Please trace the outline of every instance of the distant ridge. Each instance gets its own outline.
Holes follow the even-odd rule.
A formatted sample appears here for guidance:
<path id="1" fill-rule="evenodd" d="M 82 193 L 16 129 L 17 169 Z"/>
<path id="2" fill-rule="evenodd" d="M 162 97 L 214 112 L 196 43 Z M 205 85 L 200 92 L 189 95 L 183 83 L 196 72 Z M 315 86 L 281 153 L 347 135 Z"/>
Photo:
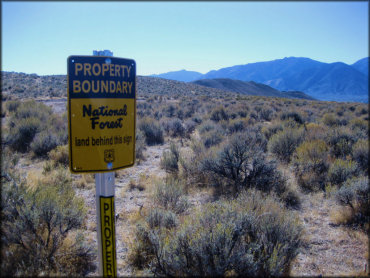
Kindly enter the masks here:
<path id="1" fill-rule="evenodd" d="M 364 74 L 367 76 L 369 76 L 369 57 L 368 57 L 360 60 L 353 64 L 352 65 L 355 69 Z"/>
<path id="2" fill-rule="evenodd" d="M 270 86 L 252 81 L 246 82 L 238 80 L 227 79 L 223 78 L 217 79 L 203 79 L 191 82 L 193 83 L 204 86 L 220 89 L 222 90 L 235 92 L 246 95 L 265 96 L 276 97 L 295 98 L 313 100 L 315 99 L 307 95 L 302 92 L 295 91 L 289 92 L 282 92 L 271 87 Z"/>
<path id="3" fill-rule="evenodd" d="M 205 74 L 201 75 L 188 76 L 187 82 L 199 79 L 213 79 L 224 78 L 245 81 L 253 81 L 257 83 L 262 83 L 280 91 L 299 91 L 319 100 L 340 101 L 368 102 L 368 87 L 369 83 L 368 76 L 368 66 L 369 58 L 362 59 L 351 65 L 340 62 L 332 63 L 325 63 L 302 57 L 285 57 L 287 58 L 270 61 L 253 63 L 228 67 L 217 70 L 213 70 Z M 176 80 L 185 81 L 183 75 L 187 71 L 181 71 L 158 75 L 156 77 L 166 78 L 170 74 L 171 80 Z"/>

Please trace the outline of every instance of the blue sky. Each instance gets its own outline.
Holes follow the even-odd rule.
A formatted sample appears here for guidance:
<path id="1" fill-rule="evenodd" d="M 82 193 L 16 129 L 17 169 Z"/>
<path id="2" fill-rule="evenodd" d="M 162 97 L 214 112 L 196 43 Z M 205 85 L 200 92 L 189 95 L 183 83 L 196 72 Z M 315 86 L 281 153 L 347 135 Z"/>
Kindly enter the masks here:
<path id="1" fill-rule="evenodd" d="M 72 55 L 92 55 L 93 50 L 110 49 L 116 57 L 136 59 L 138 75 L 148 75 L 184 69 L 205 73 L 211 70 L 230 66 L 277 59 L 293 56 L 298 57 L 306 57 L 328 63 L 340 61 L 350 64 L 369 55 L 368 35 L 369 29 L 368 2 L 193 2 L 2 2 L 2 70 L 30 73 L 36 73 L 40 75 L 55 74 L 66 74 L 67 56 Z"/>

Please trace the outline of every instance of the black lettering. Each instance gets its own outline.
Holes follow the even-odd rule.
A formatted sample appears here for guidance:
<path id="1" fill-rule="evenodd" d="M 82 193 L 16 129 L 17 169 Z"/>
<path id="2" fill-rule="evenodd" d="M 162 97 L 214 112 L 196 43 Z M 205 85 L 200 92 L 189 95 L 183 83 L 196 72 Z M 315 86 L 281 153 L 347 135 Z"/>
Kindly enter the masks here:
<path id="1" fill-rule="evenodd" d="M 104 225 L 108 225 L 109 227 L 110 223 L 110 217 L 107 215 L 105 215 L 104 218 Z"/>
<path id="2" fill-rule="evenodd" d="M 95 125 L 96 125 L 100 122 L 96 121 L 99 120 L 99 117 L 92 117 L 94 118 L 90 118 L 92 125 L 92 129 L 95 129 Z"/>
<path id="3" fill-rule="evenodd" d="M 109 227 L 105 227 L 104 232 L 105 237 L 107 238 L 111 237 L 111 231 Z"/>
<path id="4" fill-rule="evenodd" d="M 84 105 L 83 106 L 83 116 L 84 118 L 86 113 L 88 116 L 92 116 L 91 115 L 92 106 L 90 104 L 88 108 Z"/>
<path id="5" fill-rule="evenodd" d="M 104 213 L 109 210 L 110 207 L 108 203 L 104 203 Z"/>

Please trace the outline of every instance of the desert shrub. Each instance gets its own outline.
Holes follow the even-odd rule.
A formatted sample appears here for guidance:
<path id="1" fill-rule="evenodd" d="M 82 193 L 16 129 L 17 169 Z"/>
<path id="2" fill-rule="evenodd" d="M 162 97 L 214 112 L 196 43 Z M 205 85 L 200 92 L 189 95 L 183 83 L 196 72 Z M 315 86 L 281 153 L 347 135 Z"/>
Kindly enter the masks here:
<path id="1" fill-rule="evenodd" d="M 36 156 L 45 156 L 49 150 L 60 144 L 66 144 L 68 139 L 67 128 L 67 121 L 66 119 L 53 114 L 51 108 L 41 103 L 33 101 L 20 102 L 15 108 L 9 119 L 9 133 L 5 140 L 15 151 L 25 152 L 30 150 L 31 148 Z M 29 146 L 33 141 L 33 147 Z"/>
<path id="2" fill-rule="evenodd" d="M 174 174 L 178 172 L 178 163 L 180 158 L 180 154 L 179 149 L 174 143 L 171 143 L 170 148 L 170 150 L 165 150 L 163 153 L 162 158 L 160 162 L 161 167 L 167 172 L 172 173 Z"/>
<path id="3" fill-rule="evenodd" d="M 353 158 L 358 164 L 361 169 L 362 169 L 366 174 L 368 170 L 369 158 L 369 141 L 366 139 L 360 139 L 353 145 L 352 154 L 353 154 Z"/>
<path id="4" fill-rule="evenodd" d="M 21 103 L 17 108 L 12 116 L 12 118 L 18 119 L 35 118 L 39 119 L 42 123 L 47 123 L 50 118 L 52 114 L 52 109 L 48 106 L 42 103 L 39 103 L 33 100 L 22 102 Z"/>
<path id="5" fill-rule="evenodd" d="M 144 150 L 146 149 L 145 142 L 145 137 L 142 131 L 140 130 L 139 129 L 136 133 L 135 151 L 135 155 L 136 159 L 139 159 L 143 160 L 145 159 Z"/>
<path id="6" fill-rule="evenodd" d="M 49 152 L 48 155 L 49 159 L 53 162 L 55 166 L 60 165 L 65 166 L 63 167 L 68 167 L 69 163 L 69 156 L 68 145 L 64 145 L 62 146 L 58 146 L 54 149 Z"/>
<path id="7" fill-rule="evenodd" d="M 86 212 L 82 198 L 76 196 L 72 187 L 70 178 L 65 170 L 60 169 L 44 180 L 40 180 L 38 184 L 32 188 L 28 188 L 22 180 L 13 179 L 3 184 L 1 216 L 2 250 L 3 259 L 1 263 L 2 275 L 29 275 L 34 276 L 63 274 L 68 276 L 85 275 L 93 269 L 93 261 L 92 250 L 87 246 L 83 236 L 78 230 L 83 225 Z"/>
<path id="8" fill-rule="evenodd" d="M 194 131 L 197 125 L 197 124 L 194 120 L 190 119 L 188 119 L 184 122 L 185 134 L 187 138 L 190 138 L 190 136 Z"/>
<path id="9" fill-rule="evenodd" d="M 201 161 L 202 170 L 208 173 L 215 186 L 219 188 L 223 192 L 229 192 L 234 193 L 239 192 L 243 189 L 248 188 L 254 188 L 266 192 L 275 191 L 278 195 L 282 195 L 286 188 L 285 180 L 278 170 L 275 162 L 267 160 L 264 151 L 265 140 L 260 133 L 247 132 L 240 134 L 235 134 L 230 139 L 220 150 L 212 153 Z"/>
<path id="10" fill-rule="evenodd" d="M 350 121 L 350 126 L 351 130 L 356 131 L 354 130 L 359 130 L 367 132 L 368 130 L 368 121 L 361 119 L 356 118 Z"/>
<path id="11" fill-rule="evenodd" d="M 340 189 L 336 192 L 335 197 L 338 203 L 344 206 L 349 206 L 351 210 L 351 214 L 344 220 L 345 224 L 351 224 L 364 226 L 368 225 L 365 228 L 369 229 L 370 212 L 369 199 L 369 185 L 368 178 L 362 177 L 348 180 Z"/>
<path id="12" fill-rule="evenodd" d="M 178 214 L 182 213 L 187 210 L 189 204 L 186 196 L 185 195 L 184 188 L 180 181 L 175 179 L 168 179 L 167 181 L 157 184 L 154 192 L 153 199 L 156 204 L 157 205 L 167 210 L 170 210 Z"/>
<path id="13" fill-rule="evenodd" d="M 163 227 L 169 229 L 173 228 L 177 226 L 178 226 L 179 222 L 177 215 L 170 211 L 165 210 L 158 208 L 154 208 L 154 209 L 150 211 L 148 217 L 147 215 L 146 221 L 151 229 Z"/>
<path id="14" fill-rule="evenodd" d="M 369 121 L 367 120 L 357 119 L 357 118 L 350 121 L 350 125 L 349 125 L 351 132 L 356 138 L 361 139 L 368 139 L 369 137 Z"/>
<path id="15" fill-rule="evenodd" d="M 231 134 L 244 131 L 246 127 L 246 122 L 243 120 L 232 120 L 228 122 L 225 128 L 227 130 L 228 134 Z"/>
<path id="16" fill-rule="evenodd" d="M 306 137 L 305 135 L 306 141 L 321 140 L 325 140 L 325 139 L 327 136 L 328 132 L 328 128 L 325 126 L 319 124 L 313 123 L 308 123 L 306 126 Z"/>
<path id="17" fill-rule="evenodd" d="M 198 130 L 200 134 L 203 134 L 210 131 L 215 129 L 220 128 L 219 125 L 218 125 L 213 122 L 208 120 L 203 122 L 198 126 Z"/>
<path id="18" fill-rule="evenodd" d="M 210 119 L 215 122 L 218 122 L 223 120 L 228 122 L 229 116 L 226 112 L 223 107 L 219 107 L 212 110 L 212 111 L 210 115 Z"/>
<path id="19" fill-rule="evenodd" d="M 218 128 L 202 134 L 201 140 L 203 144 L 206 148 L 211 148 L 209 147 L 214 146 L 220 144 L 224 138 L 223 131 L 219 128 Z"/>
<path id="20" fill-rule="evenodd" d="M 13 112 L 16 111 L 21 103 L 20 101 L 7 101 L 6 103 L 5 101 L 5 106 L 7 111 L 9 112 Z"/>
<path id="21" fill-rule="evenodd" d="M 325 188 L 325 184 L 327 172 L 329 166 L 328 159 L 328 147 L 323 140 L 312 140 L 314 141 L 304 142 L 298 147 L 293 155 L 292 163 L 297 179 L 298 184 L 303 188 L 309 191 L 314 191 Z"/>
<path id="22" fill-rule="evenodd" d="M 289 120 L 289 119 L 294 121 L 299 124 L 303 124 L 304 122 L 304 120 L 301 114 L 295 111 L 291 111 L 289 112 L 285 112 L 281 113 L 280 118 L 283 121 Z"/>
<path id="23" fill-rule="evenodd" d="M 368 114 L 368 109 L 365 107 L 361 107 L 359 106 L 356 112 L 356 116 L 360 116 L 363 115 Z"/>
<path id="24" fill-rule="evenodd" d="M 177 109 L 177 107 L 171 104 L 167 106 L 166 106 L 164 110 L 164 112 L 166 116 L 166 117 L 170 118 L 174 117 Z"/>
<path id="25" fill-rule="evenodd" d="M 30 145 L 34 138 L 37 133 L 42 129 L 42 125 L 38 118 L 25 118 L 24 119 L 20 119 L 13 122 L 14 127 L 10 128 L 9 133 L 5 141 L 13 150 L 21 152 L 25 152 L 29 150 Z"/>
<path id="26" fill-rule="evenodd" d="M 1 150 L 1 182 L 3 183 L 11 181 L 14 177 L 14 176 L 18 176 L 18 174 L 15 169 L 15 167 L 19 161 L 20 157 L 19 153 L 13 151 L 7 147 L 2 147 Z"/>
<path id="27" fill-rule="evenodd" d="M 292 155 L 296 148 L 303 140 L 303 135 L 304 133 L 302 129 L 285 128 L 283 131 L 278 132 L 269 139 L 268 145 L 269 151 L 275 155 L 279 159 L 287 163 L 290 161 Z"/>
<path id="28" fill-rule="evenodd" d="M 206 176 L 201 166 L 200 162 L 206 154 L 207 150 L 204 146 L 198 139 L 192 138 L 190 146 L 191 150 L 182 153 L 181 158 L 179 161 L 179 165 L 181 165 L 180 177 L 186 182 L 186 185 L 197 186 L 206 186 L 207 184 L 206 180 Z"/>
<path id="29" fill-rule="evenodd" d="M 51 134 L 48 132 L 39 132 L 34 138 L 30 146 L 31 149 L 36 157 L 43 157 L 47 156 L 48 152 L 55 148 L 59 145 L 59 141 L 57 137 L 53 134 Z"/>
<path id="30" fill-rule="evenodd" d="M 330 113 L 325 113 L 322 118 L 322 121 L 326 126 L 333 127 L 337 125 L 339 125 L 339 121 L 337 116 L 334 115 L 336 114 Z"/>
<path id="31" fill-rule="evenodd" d="M 159 124 L 153 120 L 148 118 L 144 118 L 140 123 L 139 121 L 139 128 L 142 132 L 144 135 L 146 144 L 150 146 L 152 145 L 161 144 L 164 142 L 163 132 Z"/>
<path id="32" fill-rule="evenodd" d="M 328 134 L 327 139 L 328 143 L 331 147 L 330 152 L 334 157 L 339 158 L 346 158 L 346 156 L 351 155 L 352 151 L 352 146 L 356 140 L 356 139 L 353 134 L 351 134 L 348 130 L 344 129 L 334 129 Z"/>
<path id="33" fill-rule="evenodd" d="M 273 117 L 274 111 L 272 109 L 268 108 L 262 108 L 259 113 L 259 118 L 265 121 L 271 121 L 272 117 Z"/>
<path id="34" fill-rule="evenodd" d="M 232 201 L 220 201 L 206 205 L 190 215 L 185 216 L 183 222 L 173 229 L 160 228 L 150 229 L 148 224 L 144 223 L 137 226 L 134 253 L 131 257 L 136 266 L 150 265 L 150 270 L 156 275 L 177 276 L 225 276 L 230 275 L 263 276 L 270 276 L 287 275 L 292 259 L 297 255 L 301 242 L 302 229 L 297 217 L 287 210 L 277 201 L 269 196 L 265 196 L 255 191 L 249 191 Z"/>
<path id="35" fill-rule="evenodd" d="M 268 141 L 274 134 L 276 134 L 278 132 L 283 130 L 281 123 L 276 123 L 268 126 L 264 126 L 261 130 L 262 133 Z"/>
<path id="36" fill-rule="evenodd" d="M 161 121 L 163 129 L 169 136 L 174 137 L 183 137 L 185 133 L 185 129 L 182 124 L 181 120 L 178 118 L 173 118 L 175 119 L 171 119 L 163 120 Z"/>
<path id="37" fill-rule="evenodd" d="M 330 166 L 329 170 L 328 171 L 328 181 L 333 185 L 341 186 L 347 179 L 351 178 L 357 174 L 358 172 L 358 166 L 356 162 L 355 161 L 351 161 L 339 159 L 336 159 Z"/>

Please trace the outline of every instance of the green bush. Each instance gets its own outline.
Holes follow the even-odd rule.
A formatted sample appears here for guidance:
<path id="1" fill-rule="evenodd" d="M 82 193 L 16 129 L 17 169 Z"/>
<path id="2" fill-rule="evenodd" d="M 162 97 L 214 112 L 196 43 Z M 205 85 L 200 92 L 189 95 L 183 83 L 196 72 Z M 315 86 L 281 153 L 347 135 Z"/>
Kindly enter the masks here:
<path id="1" fill-rule="evenodd" d="M 203 122 L 199 125 L 198 130 L 201 135 L 212 130 L 219 129 L 220 129 L 220 126 L 217 124 L 213 122 L 208 120 Z"/>
<path id="2" fill-rule="evenodd" d="M 32 142 L 35 136 L 42 128 L 42 123 L 36 118 L 25 118 L 13 122 L 14 127 L 10 128 L 9 133 L 6 139 L 5 138 L 6 142 L 13 150 L 21 152 L 25 152 L 29 150 L 31 142 Z"/>
<path id="3" fill-rule="evenodd" d="M 304 142 L 298 147 L 293 155 L 292 164 L 294 168 L 295 173 L 297 177 L 297 181 L 300 186 L 306 190 L 310 191 L 323 190 L 325 186 L 327 171 L 329 167 L 328 156 L 328 147 L 323 140 L 312 140 L 314 141 Z"/>
<path id="4" fill-rule="evenodd" d="M 304 122 L 304 120 L 301 114 L 297 112 L 293 111 L 289 112 L 285 112 L 281 113 L 280 118 L 283 121 L 289 120 L 289 119 L 294 121 L 299 124 L 303 124 Z"/>
<path id="5" fill-rule="evenodd" d="M 302 230 L 297 217 L 290 212 L 285 210 L 281 204 L 270 196 L 265 196 L 255 191 L 249 191 L 242 194 L 235 201 L 221 201 L 205 205 L 190 215 L 186 215 L 182 223 L 173 229 L 157 228 L 152 229 L 145 223 L 137 226 L 134 253 L 132 257 L 133 262 L 138 268 L 150 264 L 150 269 L 155 275 L 178 276 L 225 276 L 229 275 L 264 276 L 274 276 L 287 275 L 292 260 L 296 256 L 301 245 L 301 236 Z"/>
<path id="6" fill-rule="evenodd" d="M 358 172 L 358 166 L 356 162 L 355 161 L 351 161 L 339 159 L 336 159 L 330 166 L 328 173 L 328 181 L 333 185 L 341 186 L 347 179 L 351 178 L 357 174 Z"/>
<path id="7" fill-rule="evenodd" d="M 368 169 L 369 159 L 369 143 L 368 139 L 359 139 L 353 146 L 352 152 L 353 154 L 353 159 L 357 162 L 359 166 L 364 172 L 365 173 L 367 173 Z"/>
<path id="8" fill-rule="evenodd" d="M 3 184 L 1 216 L 2 248 L 2 260 L 1 265 L 2 275 L 18 275 L 23 276 L 52 275 L 63 274 L 68 276 L 85 275 L 93 269 L 93 261 L 92 250 L 87 246 L 82 234 L 77 232 L 83 225 L 86 212 L 82 198 L 76 196 L 71 184 L 71 179 L 65 170 L 60 169 L 55 173 L 51 174 L 46 180 L 40 182 L 33 188 L 28 188 L 21 180 L 14 178 Z"/>
<path id="9" fill-rule="evenodd" d="M 328 134 L 328 127 L 323 125 L 321 125 L 314 123 L 308 123 L 306 126 L 306 137 L 305 135 L 306 141 L 319 140 L 324 140 L 327 138 Z"/>
<path id="10" fill-rule="evenodd" d="M 190 119 L 189 119 L 184 122 L 185 134 L 187 138 L 190 138 L 191 135 L 194 131 L 197 125 L 197 124 L 194 120 Z"/>
<path id="11" fill-rule="evenodd" d="M 215 122 L 223 121 L 227 121 L 229 120 L 229 116 L 226 112 L 223 107 L 219 107 L 217 108 L 216 108 L 211 112 L 210 119 Z"/>
<path id="12" fill-rule="evenodd" d="M 262 108 L 259 112 L 259 118 L 265 121 L 271 121 L 272 117 L 273 119 L 274 111 L 272 109 L 268 108 Z"/>
<path id="13" fill-rule="evenodd" d="M 339 158 L 345 159 L 347 155 L 351 155 L 352 151 L 352 147 L 355 141 L 356 142 L 357 141 L 355 137 L 351 132 L 346 129 L 339 129 L 337 128 L 333 130 L 328 134 L 327 139 L 328 143 L 331 147 L 330 152 L 334 157 Z"/>
<path id="14" fill-rule="evenodd" d="M 350 179 L 336 192 L 335 197 L 338 203 L 344 206 L 349 206 L 351 210 L 351 214 L 346 220 L 346 224 L 351 224 L 363 226 L 369 230 L 370 211 L 369 200 L 369 185 L 368 178 L 362 177 L 363 178 Z"/>
<path id="15" fill-rule="evenodd" d="M 163 227 L 169 229 L 176 227 L 179 225 L 179 221 L 177 217 L 177 215 L 170 211 L 164 210 L 159 208 L 155 208 L 148 213 L 150 214 L 146 217 L 146 221 L 148 224 L 150 229 L 160 228 Z"/>
<path id="16" fill-rule="evenodd" d="M 246 128 L 246 122 L 243 120 L 233 120 L 228 123 L 226 128 L 225 128 L 230 135 L 234 133 L 241 132 L 245 130 Z"/>
<path id="17" fill-rule="evenodd" d="M 185 195 L 184 188 L 180 181 L 173 179 L 168 179 L 167 181 L 157 184 L 155 189 L 153 198 L 155 203 L 160 207 L 164 208 L 164 209 L 173 211 L 175 213 L 180 214 L 187 210 L 189 206 L 188 200 Z"/>
<path id="18" fill-rule="evenodd" d="M 49 152 L 48 155 L 49 159 L 54 163 L 54 166 L 61 165 L 65 167 L 68 167 L 69 163 L 69 156 L 68 145 L 64 145 L 62 146 L 58 146 L 54 149 Z"/>
<path id="19" fill-rule="evenodd" d="M 221 149 L 206 156 L 201 162 L 201 169 L 205 172 L 209 174 L 209 178 L 216 187 L 222 192 L 235 194 L 243 189 L 250 188 L 254 188 L 266 192 L 276 192 L 280 197 L 286 190 L 286 180 L 277 169 L 276 162 L 267 160 L 264 151 L 266 145 L 266 141 L 261 134 L 250 130 L 249 132 L 236 134 L 231 137 L 228 143 L 225 143 Z"/>
<path id="20" fill-rule="evenodd" d="M 280 123 L 276 123 L 268 126 L 264 126 L 261 130 L 261 131 L 267 140 L 269 140 L 272 136 L 278 132 L 283 130 L 282 124 Z"/>
<path id="21" fill-rule="evenodd" d="M 21 103 L 20 101 L 7 101 L 6 103 L 5 101 L 5 106 L 7 111 L 9 112 L 13 112 L 16 111 Z"/>
<path id="22" fill-rule="evenodd" d="M 339 121 L 337 116 L 334 115 L 336 114 L 331 113 L 328 113 L 324 114 L 322 118 L 322 122 L 327 126 L 332 127 L 339 125 Z"/>
<path id="23" fill-rule="evenodd" d="M 209 148 L 216 145 L 220 144 L 224 138 L 223 131 L 219 128 L 217 128 L 210 131 L 203 133 L 201 137 L 201 140 L 203 144 L 206 148 Z"/>
<path id="24" fill-rule="evenodd" d="M 289 163 L 292 155 L 296 148 L 303 140 L 303 135 L 304 133 L 302 129 L 285 128 L 283 131 L 278 132 L 269 139 L 268 145 L 269 151 L 275 155 L 279 159 L 284 162 Z"/>
<path id="25" fill-rule="evenodd" d="M 164 141 L 163 132 L 159 124 L 153 120 L 148 118 L 146 118 L 139 122 L 139 128 L 142 132 L 144 135 L 146 144 L 150 146 L 153 145 L 159 144 L 163 144 Z"/>
<path id="26" fill-rule="evenodd" d="M 180 157 L 180 153 L 178 147 L 173 143 L 171 143 L 169 152 L 168 150 L 164 151 L 163 154 L 162 158 L 160 162 L 161 167 L 167 172 L 175 174 L 178 172 L 179 168 L 178 169 L 178 164 Z"/>
<path id="27" fill-rule="evenodd" d="M 33 100 L 22 102 L 21 103 L 15 111 L 14 117 L 17 119 L 36 118 L 43 122 L 43 123 L 47 123 L 50 118 L 52 114 L 52 109 L 48 106 L 42 103 L 37 102 Z"/>
<path id="28" fill-rule="evenodd" d="M 66 144 L 68 138 L 66 117 L 61 117 L 52 113 L 51 108 L 41 103 L 34 101 L 26 101 L 24 102 L 19 102 L 19 104 L 14 106 L 14 110 L 11 114 L 9 120 L 9 132 L 5 142 L 14 150 L 22 152 L 33 150 L 36 156 L 46 156 L 47 152 L 54 148 L 60 144 Z M 33 142 L 31 147 L 31 142 Z"/>
<path id="29" fill-rule="evenodd" d="M 37 134 L 34 138 L 30 146 L 31 149 L 36 157 L 46 157 L 48 153 L 48 152 L 57 147 L 60 143 L 57 137 L 53 134 L 44 131 Z"/>
<path id="30" fill-rule="evenodd" d="M 135 155 L 136 159 L 144 160 L 145 158 L 144 151 L 146 148 L 145 136 L 141 130 L 138 130 L 136 133 L 135 151 Z"/>
<path id="31" fill-rule="evenodd" d="M 176 119 L 171 119 L 163 120 L 161 121 L 161 125 L 166 133 L 170 136 L 173 137 L 183 137 L 185 134 L 185 129 L 182 124 L 181 120 L 178 118 L 174 118 Z"/>

